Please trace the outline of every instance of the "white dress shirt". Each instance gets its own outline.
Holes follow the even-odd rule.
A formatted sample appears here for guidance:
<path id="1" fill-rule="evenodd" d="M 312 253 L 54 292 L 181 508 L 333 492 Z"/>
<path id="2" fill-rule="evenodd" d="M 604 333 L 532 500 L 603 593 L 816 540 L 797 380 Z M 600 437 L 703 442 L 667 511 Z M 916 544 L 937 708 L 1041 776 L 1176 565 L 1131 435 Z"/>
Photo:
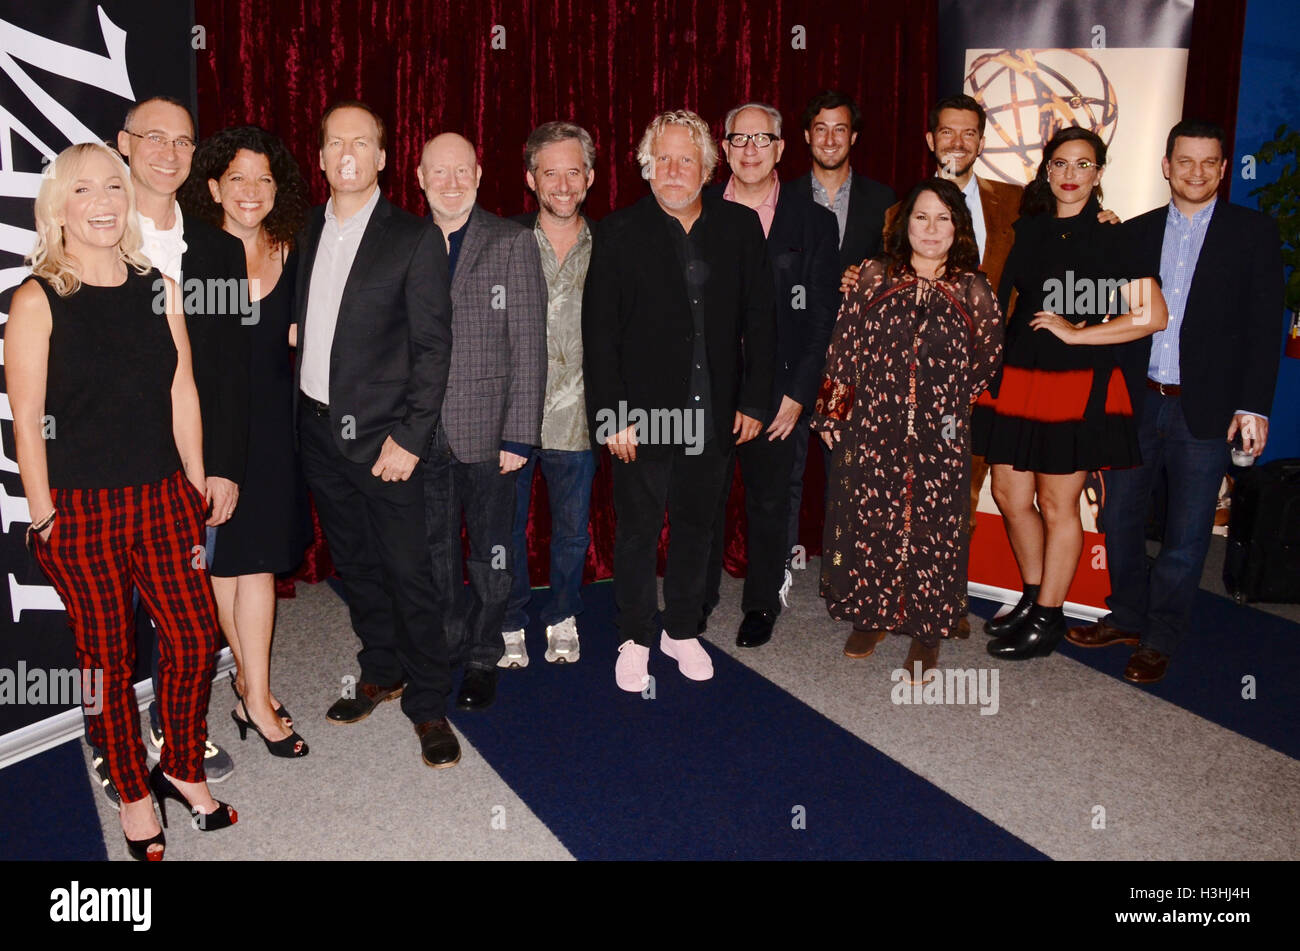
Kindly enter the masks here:
<path id="1" fill-rule="evenodd" d="M 143 238 L 142 250 L 152 265 L 181 288 L 182 278 L 181 269 L 182 257 L 187 248 L 183 238 L 184 225 L 182 212 L 179 203 L 174 203 L 175 222 L 172 228 L 165 230 L 158 229 L 152 219 L 142 214 L 137 215 Z"/>
<path id="2" fill-rule="evenodd" d="M 329 404 L 329 368 L 335 329 L 342 295 L 363 235 L 379 198 L 379 190 L 376 186 L 369 200 L 356 214 L 342 222 L 335 216 L 332 197 L 326 204 L 324 225 L 317 248 L 309 285 L 309 294 L 302 339 L 300 389 L 308 396 L 322 403 Z"/>
<path id="3" fill-rule="evenodd" d="M 980 261 L 984 260 L 986 241 L 986 227 L 977 177 L 972 173 L 967 184 L 962 190 L 969 211 L 972 217 L 972 224 Z"/>

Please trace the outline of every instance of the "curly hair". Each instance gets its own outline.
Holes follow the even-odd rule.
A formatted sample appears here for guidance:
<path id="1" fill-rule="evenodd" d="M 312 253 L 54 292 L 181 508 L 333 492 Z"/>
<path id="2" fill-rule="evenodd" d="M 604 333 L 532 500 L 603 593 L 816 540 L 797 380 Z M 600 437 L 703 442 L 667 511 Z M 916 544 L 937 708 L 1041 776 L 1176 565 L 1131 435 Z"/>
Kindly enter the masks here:
<path id="1" fill-rule="evenodd" d="M 194 216 L 218 228 L 223 226 L 224 214 L 222 206 L 213 200 L 208 185 L 209 180 L 219 181 L 239 151 L 243 149 L 266 156 L 275 182 L 274 205 L 263 221 L 263 228 L 277 245 L 291 246 L 295 235 L 305 222 L 309 208 L 308 191 L 297 163 L 282 141 L 275 135 L 257 126 L 240 126 L 219 131 L 204 141 L 195 152 L 191 172 L 177 196 L 184 214 Z"/>
<path id="2" fill-rule="evenodd" d="M 672 110 L 658 114 L 647 126 L 636 151 L 636 157 L 643 179 L 649 180 L 654 174 L 654 149 L 656 140 L 661 133 L 670 126 L 679 126 L 685 128 L 701 154 L 702 182 L 710 181 L 718 162 L 718 149 L 708 124 L 695 112 L 687 110 Z"/>
<path id="3" fill-rule="evenodd" d="M 909 221 L 920 195 L 927 191 L 934 193 L 951 213 L 954 227 L 954 237 L 943 266 L 943 277 L 950 280 L 958 272 L 973 272 L 979 269 L 979 252 L 973 229 L 972 218 L 961 190 L 950 181 L 936 177 L 925 180 L 915 187 L 899 208 L 899 212 L 885 237 L 883 256 L 890 276 L 913 272 L 911 260 L 913 253 L 908 234 Z"/>

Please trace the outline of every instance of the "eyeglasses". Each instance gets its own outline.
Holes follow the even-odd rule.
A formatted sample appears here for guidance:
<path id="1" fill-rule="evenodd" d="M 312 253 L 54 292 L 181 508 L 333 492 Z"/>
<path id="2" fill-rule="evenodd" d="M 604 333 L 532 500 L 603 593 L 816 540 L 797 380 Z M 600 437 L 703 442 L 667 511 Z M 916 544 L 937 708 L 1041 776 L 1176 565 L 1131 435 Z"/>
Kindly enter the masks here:
<path id="1" fill-rule="evenodd" d="M 1049 171 L 1061 174 L 1068 168 L 1073 168 L 1078 172 L 1086 172 L 1094 168 L 1100 168 L 1099 163 L 1094 162 L 1087 160 L 1079 160 L 1072 163 L 1062 159 L 1053 159 L 1048 164 Z"/>
<path id="2" fill-rule="evenodd" d="M 128 135 L 146 140 L 154 147 L 164 149 L 170 145 L 175 147 L 178 152 L 193 152 L 196 147 L 195 141 L 190 137 L 182 136 L 172 139 L 160 132 L 150 132 L 142 135 L 123 129 Z"/>
<path id="3" fill-rule="evenodd" d="M 767 133 L 755 133 L 751 134 L 739 133 L 731 133 L 724 138 L 735 148 L 745 148 L 751 140 L 758 149 L 766 148 L 782 137 Z"/>

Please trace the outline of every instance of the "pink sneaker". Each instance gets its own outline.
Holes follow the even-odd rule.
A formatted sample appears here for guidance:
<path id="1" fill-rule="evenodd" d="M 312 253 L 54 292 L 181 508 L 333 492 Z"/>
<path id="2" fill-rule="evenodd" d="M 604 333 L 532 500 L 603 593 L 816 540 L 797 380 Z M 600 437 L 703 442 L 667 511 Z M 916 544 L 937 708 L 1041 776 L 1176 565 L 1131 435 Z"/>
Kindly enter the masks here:
<path id="1" fill-rule="evenodd" d="M 661 651 L 678 661 L 680 672 L 689 679 L 700 681 L 711 679 L 714 673 L 711 659 L 697 638 L 674 640 L 664 631 L 661 636 Z"/>
<path id="2" fill-rule="evenodd" d="M 637 645 L 634 640 L 629 639 L 618 647 L 619 654 L 615 670 L 617 686 L 626 692 L 641 693 L 649 683 L 648 670 L 649 648 Z"/>

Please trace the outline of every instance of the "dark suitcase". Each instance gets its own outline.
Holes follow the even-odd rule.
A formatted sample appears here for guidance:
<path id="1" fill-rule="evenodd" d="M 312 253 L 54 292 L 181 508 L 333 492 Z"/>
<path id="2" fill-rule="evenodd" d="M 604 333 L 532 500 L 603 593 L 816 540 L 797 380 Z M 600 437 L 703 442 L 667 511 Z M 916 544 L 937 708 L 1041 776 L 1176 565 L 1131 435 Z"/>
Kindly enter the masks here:
<path id="1" fill-rule="evenodd" d="M 1225 588 L 1238 604 L 1249 602 L 1300 603 L 1300 459 L 1290 458 L 1235 471 L 1237 477 L 1232 495 L 1228 542 L 1223 574 Z"/>

